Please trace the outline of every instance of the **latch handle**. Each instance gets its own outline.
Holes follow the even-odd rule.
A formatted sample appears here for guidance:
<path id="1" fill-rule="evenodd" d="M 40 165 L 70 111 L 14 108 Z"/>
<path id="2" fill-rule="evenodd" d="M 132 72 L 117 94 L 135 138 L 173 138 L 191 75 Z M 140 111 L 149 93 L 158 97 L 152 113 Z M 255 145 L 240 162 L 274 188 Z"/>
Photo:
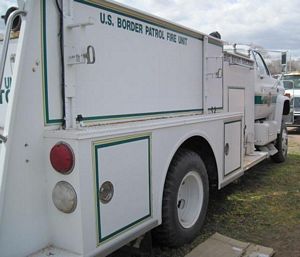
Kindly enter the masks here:
<path id="1" fill-rule="evenodd" d="M 225 156 L 228 156 L 230 148 L 229 145 L 229 143 L 226 143 L 224 149 Z"/>
<path id="2" fill-rule="evenodd" d="M 90 44 L 87 48 L 87 52 L 86 52 L 85 56 L 87 60 L 87 64 L 94 64 L 95 62 L 95 50 L 93 46 L 91 45 Z"/>

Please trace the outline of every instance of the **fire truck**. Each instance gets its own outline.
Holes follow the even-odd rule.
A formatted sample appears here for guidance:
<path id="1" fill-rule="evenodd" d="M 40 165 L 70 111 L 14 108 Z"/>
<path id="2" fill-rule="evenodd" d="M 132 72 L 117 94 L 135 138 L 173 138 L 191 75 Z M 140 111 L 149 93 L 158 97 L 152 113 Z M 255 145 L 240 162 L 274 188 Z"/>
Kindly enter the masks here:
<path id="1" fill-rule="evenodd" d="M 273 79 L 261 55 L 252 49 L 246 56 L 233 48 L 227 50 L 216 32 L 211 36 L 112 1 L 94 0 L 28 0 L 18 2 L 19 6 L 10 8 L 4 17 L 6 21 L 6 31 L 1 44 L 0 74 L 1 88 L 0 121 L 0 257 L 31 256 L 105 256 L 150 230 L 154 239 L 167 246 L 176 247 L 193 240 L 199 232 L 205 219 L 211 186 L 220 189 L 243 175 L 246 170 L 270 156 L 275 162 L 284 162 L 287 156 L 288 139 L 283 117 L 289 114 L 290 102 L 279 82 Z"/>

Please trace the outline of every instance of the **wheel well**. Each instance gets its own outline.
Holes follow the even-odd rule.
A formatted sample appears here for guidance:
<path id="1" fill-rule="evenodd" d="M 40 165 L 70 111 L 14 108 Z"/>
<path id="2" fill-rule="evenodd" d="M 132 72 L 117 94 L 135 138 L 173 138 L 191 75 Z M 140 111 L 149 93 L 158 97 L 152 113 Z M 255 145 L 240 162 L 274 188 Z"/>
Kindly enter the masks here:
<path id="1" fill-rule="evenodd" d="M 194 136 L 186 140 L 178 149 L 183 148 L 192 150 L 199 154 L 205 165 L 208 173 L 210 187 L 214 187 L 212 188 L 218 187 L 218 175 L 217 166 L 214 154 L 212 149 L 210 145 L 207 141 L 207 140 L 202 137 L 198 136 Z"/>
<path id="2" fill-rule="evenodd" d="M 288 115 L 290 112 L 290 101 L 289 100 L 285 100 L 284 102 L 283 111 L 283 115 Z"/>

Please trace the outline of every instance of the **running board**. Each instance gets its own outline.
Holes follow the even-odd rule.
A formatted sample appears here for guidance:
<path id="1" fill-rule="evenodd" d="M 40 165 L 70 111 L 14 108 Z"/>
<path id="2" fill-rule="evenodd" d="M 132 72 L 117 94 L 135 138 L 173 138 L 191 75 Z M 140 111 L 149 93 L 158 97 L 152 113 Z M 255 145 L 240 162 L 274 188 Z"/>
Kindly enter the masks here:
<path id="1" fill-rule="evenodd" d="M 259 163 L 263 160 L 268 158 L 270 153 L 266 152 L 257 151 L 250 155 L 245 155 L 244 160 L 243 170 L 245 171 L 249 169 Z"/>
<path id="2" fill-rule="evenodd" d="M 266 152 L 270 155 L 268 156 L 272 156 L 275 155 L 278 151 L 276 147 L 275 148 L 274 144 L 271 143 L 265 146 L 260 146 L 258 147 L 260 151 L 265 152 Z"/>

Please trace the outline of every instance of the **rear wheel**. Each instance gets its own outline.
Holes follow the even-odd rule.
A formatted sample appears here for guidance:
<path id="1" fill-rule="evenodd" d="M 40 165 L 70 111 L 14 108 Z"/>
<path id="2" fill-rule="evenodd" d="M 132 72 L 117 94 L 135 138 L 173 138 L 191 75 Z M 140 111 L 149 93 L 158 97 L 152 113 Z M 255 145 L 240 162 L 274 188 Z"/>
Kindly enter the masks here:
<path id="1" fill-rule="evenodd" d="M 278 134 L 275 146 L 276 147 L 278 151 L 275 155 L 271 156 L 272 160 L 275 162 L 279 163 L 283 162 L 287 159 L 288 145 L 288 132 L 285 124 L 283 122 L 282 124 L 280 134 Z"/>
<path id="2" fill-rule="evenodd" d="M 169 168 L 168 174 L 166 179 L 163 197 L 162 220 L 162 224 L 154 230 L 154 238 L 161 244 L 172 247 L 177 247 L 189 242 L 195 238 L 199 232 L 203 224 L 206 215 L 209 195 L 209 186 L 207 172 L 203 162 L 198 154 L 189 150 L 179 150 L 172 162 Z"/>

